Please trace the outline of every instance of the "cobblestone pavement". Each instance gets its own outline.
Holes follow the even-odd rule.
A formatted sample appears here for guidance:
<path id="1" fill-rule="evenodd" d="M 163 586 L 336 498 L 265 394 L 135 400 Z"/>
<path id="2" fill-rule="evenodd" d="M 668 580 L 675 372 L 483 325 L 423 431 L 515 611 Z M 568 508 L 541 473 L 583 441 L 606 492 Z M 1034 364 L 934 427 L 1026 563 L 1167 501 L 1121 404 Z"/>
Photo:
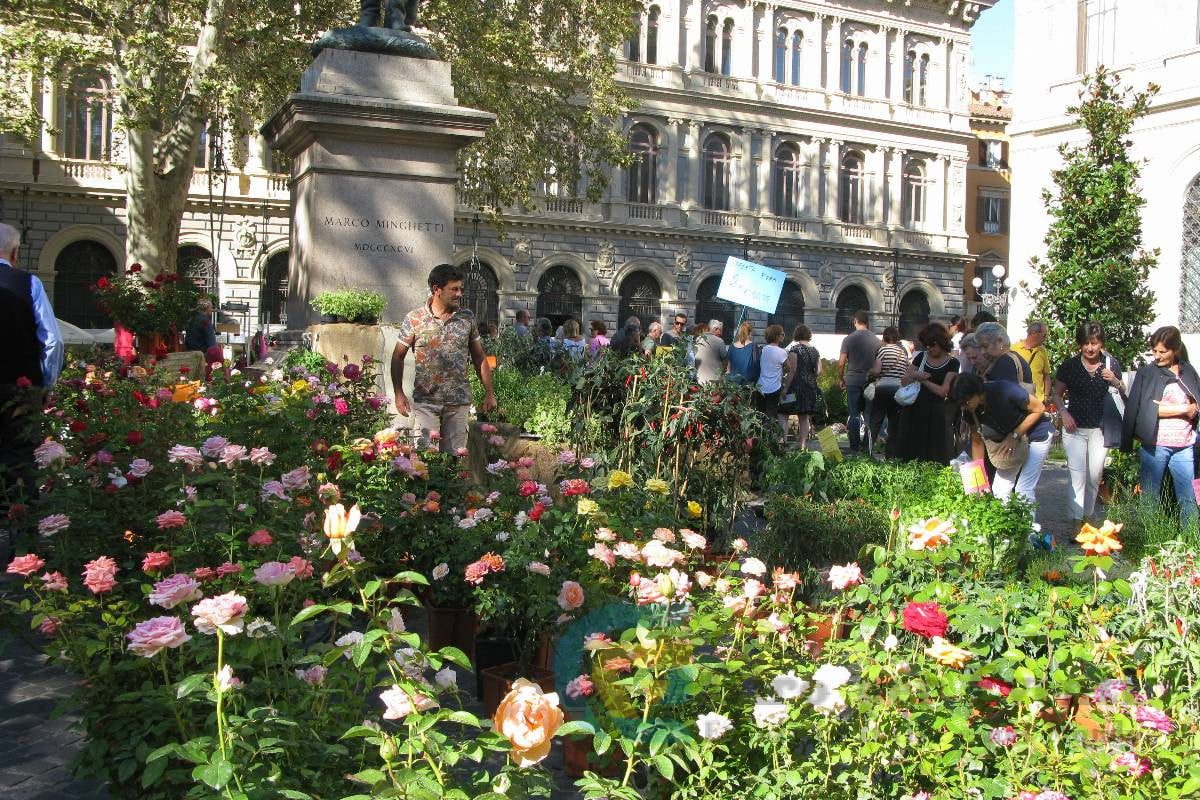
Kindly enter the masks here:
<path id="1" fill-rule="evenodd" d="M 105 800 L 109 796 L 103 784 L 71 778 L 66 767 L 83 746 L 82 733 L 71 729 L 72 717 L 50 719 L 50 715 L 58 701 L 69 693 L 73 680 L 62 671 L 46 664 L 46 659 L 26 645 L 0 634 L 0 754 L 0 797 L 4 800 Z M 1069 487 L 1068 473 L 1063 465 L 1048 464 L 1040 482 L 1038 492 L 1040 507 L 1038 518 L 1046 530 L 1053 532 L 1062 545 L 1073 537 L 1066 514 L 1066 498 Z M 578 797 L 569 778 L 562 773 L 563 756 L 560 744 L 556 744 L 546 763 L 555 778 L 554 800 L 571 800 Z M 459 671 L 460 686 L 474 686 L 473 676 Z M 467 707 L 478 714 L 481 709 L 476 702 Z M 739 520 L 739 533 L 745 532 L 746 520 Z"/>

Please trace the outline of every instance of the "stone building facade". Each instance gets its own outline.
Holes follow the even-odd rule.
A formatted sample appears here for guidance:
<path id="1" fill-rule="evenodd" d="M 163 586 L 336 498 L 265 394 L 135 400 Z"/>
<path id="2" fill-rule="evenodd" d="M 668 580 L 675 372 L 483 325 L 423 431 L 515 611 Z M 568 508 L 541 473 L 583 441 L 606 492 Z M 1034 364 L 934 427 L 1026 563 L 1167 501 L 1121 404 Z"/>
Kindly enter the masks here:
<path id="1" fill-rule="evenodd" d="M 853 310 L 868 308 L 879 322 L 898 321 L 909 335 L 922 323 L 964 311 L 964 277 L 969 267 L 966 176 L 973 149 L 967 76 L 971 23 L 990 1 L 934 0 L 651 0 L 619 63 L 620 77 L 640 105 L 623 120 L 637 161 L 616 173 L 599 203 L 586 201 L 580 187 L 546 187 L 531 214 L 504 210 L 505 236 L 475 222 L 475 208 L 458 207 L 455 259 L 469 268 L 468 301 L 484 321 L 501 322 L 521 308 L 552 319 L 604 320 L 612 329 L 623 317 L 664 318 L 683 310 L 690 319 L 735 319 L 737 311 L 714 297 L 727 256 L 742 256 L 784 270 L 790 276 L 775 316 L 749 312 L 755 324 L 805 322 L 820 334 L 843 331 Z M 124 207 L 120 134 L 102 77 L 76 76 L 46 87 L 38 98 L 57 131 L 32 144 L 0 143 L 0 217 L 26 229 L 25 261 L 40 273 L 64 319 L 90 328 L 106 324 L 87 304 L 86 285 L 123 262 Z M 260 136 L 236 143 L 211 131 L 220 148 L 202 147 L 181 239 L 182 263 L 208 280 L 223 302 L 249 308 L 229 313 L 249 326 L 285 327 L 288 187 Z"/>

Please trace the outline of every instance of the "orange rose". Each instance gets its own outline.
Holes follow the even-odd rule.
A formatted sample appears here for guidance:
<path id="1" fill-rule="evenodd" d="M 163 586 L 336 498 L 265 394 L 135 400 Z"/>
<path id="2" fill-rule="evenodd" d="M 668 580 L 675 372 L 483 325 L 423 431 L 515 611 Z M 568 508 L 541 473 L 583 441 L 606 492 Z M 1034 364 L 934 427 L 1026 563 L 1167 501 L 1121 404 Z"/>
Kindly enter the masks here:
<path id="1" fill-rule="evenodd" d="M 912 525 L 907 528 L 910 549 L 917 550 L 934 550 L 941 546 L 949 543 L 951 534 L 955 533 L 955 529 L 952 523 L 934 517 L 917 524 Z"/>
<path id="2" fill-rule="evenodd" d="M 1096 528 L 1086 522 L 1075 539 L 1088 556 L 1102 556 L 1124 548 L 1116 536 L 1123 528 L 1123 524 L 1117 524 L 1106 519 L 1101 528 Z"/>
<path id="3" fill-rule="evenodd" d="M 564 581 L 561 587 L 558 597 L 558 604 L 564 610 L 573 610 L 582 606 L 585 600 L 585 594 L 583 589 L 580 584 L 574 581 Z"/>
<path id="4" fill-rule="evenodd" d="M 496 730 L 509 741 L 512 747 L 511 758 L 521 768 L 531 767 L 542 761 L 549 753 L 554 734 L 563 723 L 564 718 L 556 693 L 545 694 L 538 685 L 520 677 L 512 684 L 512 688 L 500 703 L 493 718 Z"/>

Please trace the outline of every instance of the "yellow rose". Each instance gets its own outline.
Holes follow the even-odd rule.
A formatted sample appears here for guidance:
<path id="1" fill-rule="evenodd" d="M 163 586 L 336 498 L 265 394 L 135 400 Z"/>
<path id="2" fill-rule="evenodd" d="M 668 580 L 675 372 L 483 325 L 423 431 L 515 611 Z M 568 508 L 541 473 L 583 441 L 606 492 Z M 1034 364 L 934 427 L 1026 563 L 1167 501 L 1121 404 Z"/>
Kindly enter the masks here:
<path id="1" fill-rule="evenodd" d="M 699 503 L 693 500 L 688 502 L 686 507 L 688 515 L 693 518 L 699 518 L 702 514 L 702 508 Z"/>
<path id="2" fill-rule="evenodd" d="M 581 515 L 588 516 L 595 514 L 599 511 L 599 504 L 589 498 L 584 497 L 579 499 L 577 506 L 577 513 Z"/>
<path id="3" fill-rule="evenodd" d="M 341 503 L 329 506 L 326 510 L 324 522 L 324 532 L 331 542 L 331 548 L 335 554 L 340 553 L 342 540 L 346 539 L 356 530 L 361 518 L 360 507 L 356 504 L 347 512 Z M 353 545 L 349 546 L 353 549 Z"/>
<path id="4" fill-rule="evenodd" d="M 620 488 L 628 488 L 633 486 L 632 476 L 628 473 L 618 470 L 614 470 L 608 474 L 608 488 L 612 490 Z"/>
<path id="5" fill-rule="evenodd" d="M 645 482 L 645 489 L 650 492 L 662 495 L 666 495 L 669 491 L 669 486 L 667 482 L 661 479 L 655 478 L 651 478 Z"/>
<path id="6" fill-rule="evenodd" d="M 495 729 L 511 743 L 511 759 L 521 768 L 531 767 L 541 762 L 549 753 L 554 734 L 563 723 L 564 718 L 556 693 L 545 694 L 538 685 L 519 677 L 500 703 L 493 718 Z"/>
<path id="7" fill-rule="evenodd" d="M 310 388 L 308 382 L 303 379 L 299 379 L 292 383 L 290 388 L 294 391 L 301 391 L 306 390 Z"/>
<path id="8" fill-rule="evenodd" d="M 934 637 L 930 646 L 925 650 L 925 654 L 932 658 L 941 665 L 956 668 L 961 668 L 974 657 L 971 652 L 947 642 L 941 637 Z"/>
<path id="9" fill-rule="evenodd" d="M 389 428 L 378 431 L 374 436 L 374 440 L 376 444 L 383 445 L 392 444 L 398 441 L 400 437 L 400 432 L 393 428 Z"/>

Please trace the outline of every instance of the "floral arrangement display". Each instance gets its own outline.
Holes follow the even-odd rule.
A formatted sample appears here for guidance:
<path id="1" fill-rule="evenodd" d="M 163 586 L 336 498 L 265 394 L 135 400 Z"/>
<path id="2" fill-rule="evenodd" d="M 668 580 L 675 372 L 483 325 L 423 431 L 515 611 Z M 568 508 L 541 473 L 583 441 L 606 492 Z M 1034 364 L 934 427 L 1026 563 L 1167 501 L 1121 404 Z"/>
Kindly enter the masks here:
<path id="1" fill-rule="evenodd" d="M 746 433 L 762 425 L 725 386 L 708 395 L 674 382 L 672 365 L 642 375 L 636 361 L 594 367 L 628 380 L 642 423 L 620 410 L 614 448 L 557 447 L 551 476 L 533 458 L 504 459 L 502 433 L 483 422 L 487 477 L 473 480 L 466 453 L 440 453 L 390 429 L 370 358 L 336 364 L 300 357 L 252 379 L 225 363 L 183 403 L 170 388 L 187 374 L 104 363 L 74 364 L 48 401 L 38 459 L 41 499 L 9 510 L 17 556 L 3 568 L 17 578 L 1 590 L 7 618 L 78 679 L 70 701 L 88 738 L 76 771 L 105 780 L 113 797 L 449 798 L 483 800 L 549 796 L 553 785 L 546 758 L 557 748 L 583 755 L 576 790 L 590 800 L 758 798 L 1063 800 L 1188 797 L 1200 790 L 1199 574 L 1187 549 L 1176 545 L 1124 562 L 1121 525 L 1085 526 L 1058 570 L 1040 570 L 1030 551 L 1003 542 L 1027 510 L 938 499 L 944 475 L 777 462 L 769 472 L 805 504 L 856 492 L 855 513 L 870 513 L 871 532 L 823 563 L 816 546 L 805 551 L 803 568 L 781 563 L 770 536 L 819 537 L 817 513 L 775 518 L 776 530 L 737 535 L 727 521 L 739 497 L 712 477 L 748 467 Z M 461 676 L 483 668 L 480 649 L 419 634 L 420 606 L 470 611 L 484 632 L 510 640 L 512 660 L 492 710 L 480 714 Z M 672 443 L 657 432 L 683 422 L 719 428 Z M 600 389 L 574 408 L 572 424 L 606 406 Z M 668 398 L 652 409 L 648 384 Z"/>
<path id="2" fill-rule="evenodd" d="M 133 332 L 164 334 L 173 331 L 181 331 L 196 312 L 202 291 L 191 279 L 176 273 L 160 273 L 149 281 L 142 278 L 142 265 L 135 263 L 122 275 L 111 277 L 101 277 L 93 288 L 99 309 Z"/>

